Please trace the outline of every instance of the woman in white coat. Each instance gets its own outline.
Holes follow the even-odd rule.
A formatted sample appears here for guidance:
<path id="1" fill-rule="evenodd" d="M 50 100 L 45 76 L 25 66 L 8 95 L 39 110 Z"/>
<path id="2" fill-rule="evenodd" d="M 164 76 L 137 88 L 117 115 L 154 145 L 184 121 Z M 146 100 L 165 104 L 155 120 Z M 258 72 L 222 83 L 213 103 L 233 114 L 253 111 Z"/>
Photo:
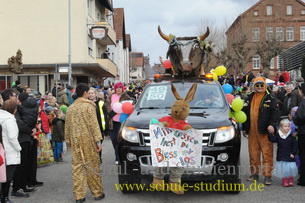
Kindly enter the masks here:
<path id="1" fill-rule="evenodd" d="M 3 103 L 3 107 L 0 111 L 0 123 L 2 127 L 2 137 L 3 145 L 5 150 L 6 170 L 6 182 L 1 184 L 1 202 L 10 202 L 9 197 L 9 191 L 10 185 L 16 165 L 20 164 L 20 155 L 21 147 L 18 141 L 18 137 L 19 131 L 16 120 L 14 114 L 16 113 L 17 105 L 16 101 L 7 100 Z"/>

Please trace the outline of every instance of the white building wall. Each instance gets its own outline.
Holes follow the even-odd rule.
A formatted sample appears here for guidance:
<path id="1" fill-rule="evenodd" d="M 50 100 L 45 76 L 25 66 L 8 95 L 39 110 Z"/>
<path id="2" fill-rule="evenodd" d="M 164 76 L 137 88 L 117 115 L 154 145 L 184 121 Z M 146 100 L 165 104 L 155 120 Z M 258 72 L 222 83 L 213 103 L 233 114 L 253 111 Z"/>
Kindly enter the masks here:
<path id="1" fill-rule="evenodd" d="M 128 72 L 129 66 L 129 62 L 128 64 L 129 60 L 129 53 L 128 48 L 126 49 L 124 49 L 124 67 L 123 72 L 124 74 L 122 78 L 123 78 L 125 84 L 126 82 L 126 84 L 129 83 L 129 70 Z"/>
<path id="2" fill-rule="evenodd" d="M 126 59 L 125 57 L 126 63 L 125 69 L 126 73 L 125 79 L 126 83 L 130 83 L 130 76 L 129 72 L 130 62 L 130 58 L 129 60 L 130 53 L 129 48 L 126 48 L 125 53 Z"/>
<path id="3" fill-rule="evenodd" d="M 68 1 L 58 0 L 47 1 L 35 0 L 1 0 L 0 13 L 0 25 L 10 25 L 2 27 L 0 34 L 0 64 L 7 64 L 7 59 L 15 54 L 19 48 L 23 53 L 23 64 L 68 63 Z M 95 59 L 88 56 L 87 39 L 88 31 L 86 19 L 87 17 L 87 1 L 81 0 L 71 0 L 71 5 L 72 41 L 72 63 L 86 63 L 95 61 Z"/>
<path id="4" fill-rule="evenodd" d="M 125 55 L 123 47 L 123 40 L 121 40 L 117 42 L 117 48 L 115 53 L 117 54 L 117 61 L 116 63 L 118 67 L 119 79 L 118 77 L 117 81 L 124 82 L 123 79 L 124 81 L 124 73 L 125 59 Z"/>
<path id="5" fill-rule="evenodd" d="M 113 45 L 108 45 L 107 48 L 110 54 L 110 55 L 109 59 L 113 61 L 116 65 L 117 64 L 117 60 L 116 56 L 117 58 L 116 50 L 117 52 L 117 47 Z M 105 81 L 104 79 L 104 84 L 102 85 L 107 86 L 108 86 L 109 82 L 110 84 L 115 83 L 115 77 L 108 77 Z"/>

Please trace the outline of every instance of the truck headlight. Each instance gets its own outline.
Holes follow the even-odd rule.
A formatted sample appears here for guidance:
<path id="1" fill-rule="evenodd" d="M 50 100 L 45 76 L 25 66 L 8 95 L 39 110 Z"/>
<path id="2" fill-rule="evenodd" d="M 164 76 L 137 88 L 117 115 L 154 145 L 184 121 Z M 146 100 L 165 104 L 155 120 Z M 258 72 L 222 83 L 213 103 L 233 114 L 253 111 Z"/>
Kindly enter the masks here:
<path id="1" fill-rule="evenodd" d="M 124 127 L 122 130 L 122 135 L 123 139 L 124 139 L 130 142 L 135 143 L 139 143 L 139 135 L 136 128 L 130 127 Z"/>
<path id="2" fill-rule="evenodd" d="M 235 134 L 235 130 L 233 126 L 225 126 L 227 127 L 222 127 L 217 129 L 215 140 L 215 143 L 222 143 L 230 140 L 234 138 Z"/>

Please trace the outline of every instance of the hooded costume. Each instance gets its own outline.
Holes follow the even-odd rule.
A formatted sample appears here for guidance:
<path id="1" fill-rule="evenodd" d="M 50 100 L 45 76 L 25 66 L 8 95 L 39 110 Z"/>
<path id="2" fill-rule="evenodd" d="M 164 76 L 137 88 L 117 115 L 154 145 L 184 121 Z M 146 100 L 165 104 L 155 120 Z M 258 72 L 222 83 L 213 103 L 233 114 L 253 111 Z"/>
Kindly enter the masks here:
<path id="1" fill-rule="evenodd" d="M 250 93 L 245 104 L 244 111 L 249 119 L 244 123 L 242 127 L 245 132 L 249 135 L 248 142 L 249 149 L 250 163 L 251 174 L 258 174 L 261 163 L 260 158 L 262 152 L 263 163 L 262 170 L 263 176 L 268 177 L 272 177 L 273 161 L 273 145 L 268 139 L 268 126 L 272 126 L 275 127 L 279 120 L 280 116 L 280 112 L 277 100 L 274 95 L 270 94 L 267 89 L 266 78 L 261 77 L 257 77 L 252 80 L 254 86 L 259 84 L 263 86 L 263 92 L 254 92 Z"/>

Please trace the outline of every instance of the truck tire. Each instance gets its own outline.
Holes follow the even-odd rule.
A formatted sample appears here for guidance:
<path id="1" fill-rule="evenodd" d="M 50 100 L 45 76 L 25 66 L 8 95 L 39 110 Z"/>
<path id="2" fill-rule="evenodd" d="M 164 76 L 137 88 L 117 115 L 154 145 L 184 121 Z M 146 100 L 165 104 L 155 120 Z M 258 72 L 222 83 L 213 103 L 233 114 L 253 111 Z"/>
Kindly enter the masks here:
<path id="1" fill-rule="evenodd" d="M 240 157 L 235 167 L 236 174 L 235 174 L 228 178 L 225 182 L 227 184 L 232 184 L 232 188 L 234 188 L 234 190 L 230 190 L 230 188 L 228 185 L 229 190 L 225 191 L 226 193 L 231 194 L 239 194 L 241 190 L 241 186 L 240 169 Z M 233 186 L 234 185 L 236 186 Z"/>
<path id="2" fill-rule="evenodd" d="M 119 185 L 121 192 L 125 194 L 139 192 L 139 188 L 138 187 L 140 186 L 141 180 L 140 178 L 137 178 L 131 175 L 122 175 L 120 174 L 118 175 Z"/>

